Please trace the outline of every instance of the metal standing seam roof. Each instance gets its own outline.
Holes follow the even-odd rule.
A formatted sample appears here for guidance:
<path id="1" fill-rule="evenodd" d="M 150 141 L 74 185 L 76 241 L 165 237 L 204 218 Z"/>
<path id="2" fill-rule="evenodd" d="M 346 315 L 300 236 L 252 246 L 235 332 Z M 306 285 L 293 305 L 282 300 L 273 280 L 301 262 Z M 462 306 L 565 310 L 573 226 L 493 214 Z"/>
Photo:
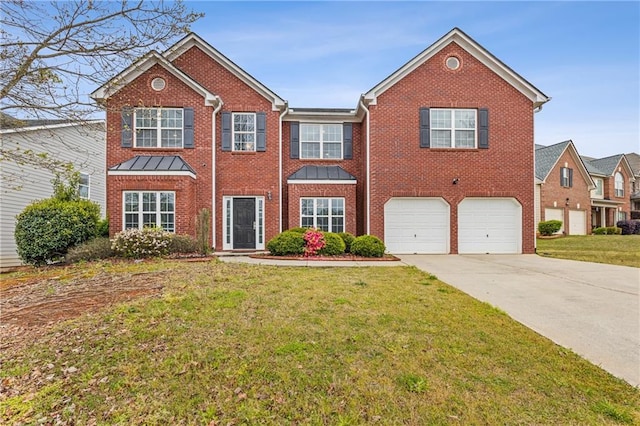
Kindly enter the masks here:
<path id="1" fill-rule="evenodd" d="M 356 180 L 356 177 L 346 171 L 339 166 L 315 166 L 307 165 L 309 166 L 304 166 L 289 176 L 288 180 L 334 180 L 345 181 Z"/>
<path id="2" fill-rule="evenodd" d="M 179 156 L 136 156 L 132 158 L 108 169 L 111 171 L 149 171 L 154 172 L 158 171 L 173 172 L 187 171 L 196 174 L 193 168 Z"/>
<path id="3" fill-rule="evenodd" d="M 539 180 L 544 181 L 551 170 L 571 141 L 565 141 L 552 145 L 548 146 L 536 145 L 535 156 L 535 175 Z"/>

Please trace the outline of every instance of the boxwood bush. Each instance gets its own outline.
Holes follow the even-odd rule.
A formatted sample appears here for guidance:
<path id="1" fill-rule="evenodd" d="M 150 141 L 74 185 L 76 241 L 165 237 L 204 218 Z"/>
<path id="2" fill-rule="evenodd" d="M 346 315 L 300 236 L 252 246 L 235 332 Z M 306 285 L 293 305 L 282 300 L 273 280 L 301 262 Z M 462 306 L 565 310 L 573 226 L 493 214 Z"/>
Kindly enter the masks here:
<path id="1" fill-rule="evenodd" d="M 383 242 L 378 238 L 374 236 L 370 235 L 363 235 L 355 238 L 351 245 L 351 253 L 355 255 L 366 257 L 382 257 L 386 248 Z"/>
<path id="2" fill-rule="evenodd" d="M 346 246 L 344 240 L 338 234 L 329 232 L 323 232 L 324 237 L 325 245 L 319 252 L 320 255 L 331 256 L 335 256 L 343 254 Z"/>
<path id="3" fill-rule="evenodd" d="M 93 238 L 98 234 L 97 225 L 100 218 L 100 206 L 88 200 L 63 200 L 55 198 L 51 198 L 29 204 L 17 217 L 14 235 L 19 256 L 26 264 L 41 265 L 63 259 L 71 247 L 78 245 Z"/>
<path id="4" fill-rule="evenodd" d="M 111 246 L 111 241 L 105 237 L 98 237 L 74 247 L 70 248 L 65 257 L 65 261 L 68 263 L 73 263 L 83 261 L 88 261 L 105 259 L 110 258 L 115 256 L 115 253 Z"/>
<path id="5" fill-rule="evenodd" d="M 621 228 L 619 228 L 614 226 L 612 227 L 603 227 L 595 228 L 592 232 L 592 234 L 597 235 L 620 235 L 622 231 Z"/>
<path id="6" fill-rule="evenodd" d="M 304 253 L 305 242 L 303 237 L 304 233 L 293 230 L 287 230 L 275 236 L 275 237 L 268 241 L 266 246 L 270 253 L 276 256 L 299 255 Z"/>
<path id="7" fill-rule="evenodd" d="M 345 253 L 350 253 L 351 244 L 355 238 L 356 237 L 352 234 L 347 232 L 337 233 L 341 237 L 345 244 Z"/>
<path id="8" fill-rule="evenodd" d="M 201 247 L 199 241 L 189 235 L 185 235 L 171 234 L 168 249 L 168 253 L 173 254 L 189 254 L 194 253 L 201 252 Z"/>
<path id="9" fill-rule="evenodd" d="M 554 234 L 560 230 L 562 226 L 562 221 L 558 220 L 549 220 L 547 221 L 543 221 L 538 224 L 538 229 L 541 235 L 546 236 L 550 236 Z"/>

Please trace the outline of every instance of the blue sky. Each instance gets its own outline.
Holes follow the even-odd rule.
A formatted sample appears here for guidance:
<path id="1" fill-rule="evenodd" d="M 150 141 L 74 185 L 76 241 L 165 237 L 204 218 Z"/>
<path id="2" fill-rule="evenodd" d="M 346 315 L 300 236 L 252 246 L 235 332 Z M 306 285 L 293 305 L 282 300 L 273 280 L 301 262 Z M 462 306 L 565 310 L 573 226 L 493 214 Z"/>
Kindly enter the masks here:
<path id="1" fill-rule="evenodd" d="M 536 116 L 536 143 L 548 145 L 571 138 L 582 155 L 601 157 L 640 150 L 640 2 L 295 2 L 188 2 L 188 6 L 206 15 L 191 28 L 217 49 L 295 107 L 333 107 L 354 108 L 360 96 L 454 27 L 458 27 L 552 99 Z"/>

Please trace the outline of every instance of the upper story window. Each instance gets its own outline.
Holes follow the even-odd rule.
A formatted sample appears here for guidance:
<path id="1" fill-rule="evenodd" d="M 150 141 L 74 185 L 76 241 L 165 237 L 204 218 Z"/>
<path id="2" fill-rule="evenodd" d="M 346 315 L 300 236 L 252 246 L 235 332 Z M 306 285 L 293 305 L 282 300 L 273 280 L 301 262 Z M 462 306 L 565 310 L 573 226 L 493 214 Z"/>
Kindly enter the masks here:
<path id="1" fill-rule="evenodd" d="M 78 184 L 78 194 L 80 198 L 85 199 L 89 199 L 90 197 L 90 175 L 85 173 L 80 173 L 80 178 Z"/>
<path id="2" fill-rule="evenodd" d="M 179 108 L 135 108 L 135 131 L 134 135 L 135 147 L 154 148 L 182 148 L 183 144 L 183 110 Z"/>
<path id="3" fill-rule="evenodd" d="M 256 113 L 233 113 L 233 151 L 256 151 Z"/>
<path id="4" fill-rule="evenodd" d="M 603 179 L 599 178 L 594 178 L 594 182 L 596 187 L 591 194 L 595 197 L 602 197 L 603 195 Z"/>
<path id="5" fill-rule="evenodd" d="M 620 172 L 616 172 L 615 177 L 614 185 L 615 191 L 615 196 L 618 197 L 624 197 L 624 178 L 622 174 Z"/>
<path id="6" fill-rule="evenodd" d="M 431 144 L 431 148 L 476 148 L 476 110 L 472 109 L 438 109 L 432 108 L 430 112 Z"/>
<path id="7" fill-rule="evenodd" d="M 566 187 L 568 188 L 572 187 L 572 176 L 573 172 L 572 168 L 562 167 L 560 171 L 560 183 L 562 187 Z"/>
<path id="8" fill-rule="evenodd" d="M 300 158 L 305 159 L 343 159 L 343 154 L 342 150 L 343 144 L 343 124 L 316 124 L 300 123 Z"/>

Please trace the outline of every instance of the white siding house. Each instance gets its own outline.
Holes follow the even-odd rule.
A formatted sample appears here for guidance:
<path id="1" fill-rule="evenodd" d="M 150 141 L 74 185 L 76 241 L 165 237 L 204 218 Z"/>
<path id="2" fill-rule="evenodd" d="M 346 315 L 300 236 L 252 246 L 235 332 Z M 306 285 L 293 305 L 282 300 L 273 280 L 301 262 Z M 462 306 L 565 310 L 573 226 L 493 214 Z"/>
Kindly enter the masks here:
<path id="1" fill-rule="evenodd" d="M 74 164 L 75 169 L 81 172 L 83 179 L 81 191 L 89 199 L 100 205 L 103 218 L 106 211 L 106 145 L 104 120 L 79 123 L 50 124 L 4 129 L 0 129 L 0 144 L 5 152 L 19 149 L 23 151 L 30 150 L 36 153 L 45 153 L 53 159 Z M 20 165 L 15 162 L 4 159 L 0 164 L 0 269 L 20 265 L 21 261 L 18 257 L 14 238 L 15 218 L 29 204 L 33 201 L 50 197 L 53 192 L 52 183 L 53 173 L 43 168 L 25 165 Z"/>

